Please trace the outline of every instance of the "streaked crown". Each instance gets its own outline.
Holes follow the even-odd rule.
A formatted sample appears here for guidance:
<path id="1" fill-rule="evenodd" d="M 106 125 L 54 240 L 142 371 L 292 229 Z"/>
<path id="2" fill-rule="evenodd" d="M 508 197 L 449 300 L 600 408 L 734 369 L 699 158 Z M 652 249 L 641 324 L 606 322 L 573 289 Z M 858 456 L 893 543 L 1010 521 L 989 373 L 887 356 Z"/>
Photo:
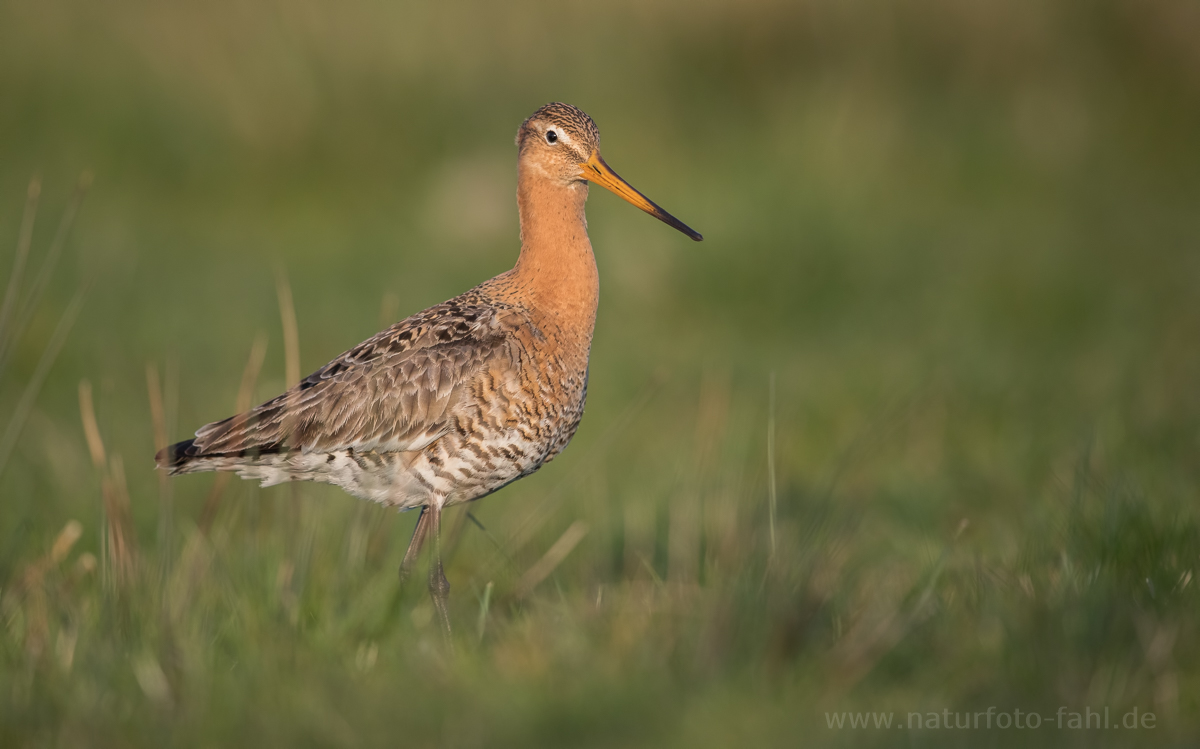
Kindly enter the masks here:
<path id="1" fill-rule="evenodd" d="M 519 149 L 523 151 L 532 136 L 538 140 L 545 140 L 548 130 L 554 129 L 558 137 L 585 160 L 599 148 L 600 138 L 599 130 L 590 116 L 581 110 L 569 104 L 558 102 L 552 102 L 535 111 L 519 128 L 516 140 Z"/>

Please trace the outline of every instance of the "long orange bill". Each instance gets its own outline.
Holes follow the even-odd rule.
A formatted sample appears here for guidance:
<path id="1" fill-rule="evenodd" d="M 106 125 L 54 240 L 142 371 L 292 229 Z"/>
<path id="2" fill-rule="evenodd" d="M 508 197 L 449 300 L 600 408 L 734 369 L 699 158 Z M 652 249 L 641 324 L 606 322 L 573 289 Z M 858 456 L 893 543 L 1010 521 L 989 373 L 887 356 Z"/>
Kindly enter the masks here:
<path id="1" fill-rule="evenodd" d="M 685 234 L 695 241 L 702 241 L 702 235 L 692 229 L 661 208 L 631 186 L 606 164 L 597 149 L 588 160 L 580 165 L 585 179 L 595 183 L 613 192 L 630 203 Z"/>

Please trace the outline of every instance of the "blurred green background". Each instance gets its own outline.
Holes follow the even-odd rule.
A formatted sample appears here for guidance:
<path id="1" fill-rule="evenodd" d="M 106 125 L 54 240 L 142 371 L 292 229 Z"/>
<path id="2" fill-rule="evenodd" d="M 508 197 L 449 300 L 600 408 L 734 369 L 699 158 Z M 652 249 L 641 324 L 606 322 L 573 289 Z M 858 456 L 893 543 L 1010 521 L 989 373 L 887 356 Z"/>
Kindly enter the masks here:
<path id="1" fill-rule="evenodd" d="M 26 299 L 81 172 L 95 175 L 59 264 L 0 376 L 0 426 L 16 440 L 0 476 L 0 744 L 7 746 L 735 746 L 1188 745 L 1200 739 L 1199 582 L 1200 540 L 1200 7 L 1189 0 L 1007 1 L 725 0 L 586 3 L 46 2 L 0 2 L 0 280 L 12 275 L 31 175 L 43 186 L 20 298 Z M 546 469 L 471 508 L 486 533 L 457 511 L 447 524 L 456 650 L 443 651 L 422 583 L 400 588 L 395 573 L 414 521 L 321 486 L 224 488 L 210 527 L 202 519 L 215 476 L 159 478 L 146 367 L 158 374 L 171 441 L 232 412 L 255 337 L 268 341 L 255 402 L 285 386 L 278 278 L 291 284 L 304 374 L 381 328 L 511 267 L 518 251 L 513 134 L 529 112 L 553 99 L 583 107 L 602 129 L 606 159 L 629 181 L 707 237 L 697 245 L 600 190 L 588 214 L 603 285 L 585 421 L 571 448 Z M 1041 712 L 1040 730 L 831 728 L 830 716 L 853 711 L 962 714 L 989 708 Z M 1059 730 L 1050 717 L 1059 709 L 1154 712 L 1154 730 Z M 90 278 L 81 312 L 42 386 L 37 369 L 65 309 Z M 105 464 L 94 468 L 80 419 L 80 381 L 91 387 Z"/>

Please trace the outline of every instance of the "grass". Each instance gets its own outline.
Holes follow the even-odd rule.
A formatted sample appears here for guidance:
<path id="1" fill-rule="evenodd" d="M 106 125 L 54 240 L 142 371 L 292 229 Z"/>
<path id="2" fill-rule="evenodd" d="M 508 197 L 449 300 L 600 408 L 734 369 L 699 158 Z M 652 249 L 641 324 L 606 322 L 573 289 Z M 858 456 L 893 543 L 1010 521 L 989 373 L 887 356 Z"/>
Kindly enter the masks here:
<path id="1" fill-rule="evenodd" d="M 94 8 L 66 1 L 0 8 L 0 239 L 3 286 L 17 294 L 0 330 L 0 427 L 14 435 L 0 486 L 0 744 L 7 745 L 473 745 L 1189 746 L 1200 734 L 1198 622 L 1200 378 L 1200 218 L 1200 89 L 1186 3 L 865 3 L 446 5 L 155 5 L 125 0 Z M 511 135 L 523 117 L 549 99 L 571 100 L 597 117 L 610 164 L 707 238 L 697 246 L 607 195 L 594 194 L 588 212 L 603 285 L 586 420 L 572 447 L 549 467 L 471 508 L 482 529 L 457 510 L 446 522 L 455 652 L 443 651 L 424 585 L 399 586 L 396 571 L 414 521 L 319 486 L 260 488 L 204 475 L 166 481 L 151 468 L 155 447 L 272 394 L 390 321 L 445 299 L 510 266 L 516 253 Z M 988 713 L 1039 712 L 1041 728 L 908 729 L 909 715 Z M 1154 713 L 1154 729 L 1059 729 L 1058 710 Z M 831 715 L 891 713 L 903 728 L 831 728 Z M 71 185 L 87 169 L 96 177 L 81 209 Z M 36 172 L 40 205 L 26 198 Z"/>

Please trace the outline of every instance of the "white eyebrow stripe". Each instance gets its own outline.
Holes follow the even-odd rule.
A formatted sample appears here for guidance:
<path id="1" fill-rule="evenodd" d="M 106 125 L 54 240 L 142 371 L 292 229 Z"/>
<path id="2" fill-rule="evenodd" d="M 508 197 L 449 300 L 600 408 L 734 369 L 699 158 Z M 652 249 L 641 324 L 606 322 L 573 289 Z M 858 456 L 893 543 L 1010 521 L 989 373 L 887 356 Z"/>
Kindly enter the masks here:
<path id="1" fill-rule="evenodd" d="M 573 142 L 569 135 L 560 127 L 552 127 L 547 130 L 554 130 L 557 134 L 559 141 L 569 144 Z"/>

